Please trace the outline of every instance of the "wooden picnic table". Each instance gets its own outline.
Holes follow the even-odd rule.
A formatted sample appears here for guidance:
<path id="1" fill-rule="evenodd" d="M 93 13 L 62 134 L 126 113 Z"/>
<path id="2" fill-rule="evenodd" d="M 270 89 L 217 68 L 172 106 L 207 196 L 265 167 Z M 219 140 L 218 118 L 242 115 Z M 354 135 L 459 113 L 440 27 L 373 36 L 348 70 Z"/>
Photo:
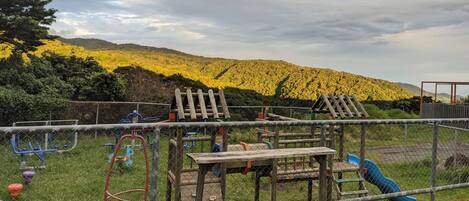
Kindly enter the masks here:
<path id="1" fill-rule="evenodd" d="M 202 201 L 204 189 L 205 176 L 212 166 L 223 163 L 243 162 L 261 160 L 272 160 L 272 179 L 271 200 L 276 201 L 277 168 L 276 161 L 277 159 L 281 159 L 293 157 L 313 157 L 319 162 L 319 200 L 327 200 L 327 171 L 326 173 L 327 165 L 327 156 L 336 154 L 335 150 L 325 147 L 312 147 L 310 148 L 293 148 L 277 149 L 263 150 L 241 151 L 226 152 L 206 153 L 188 153 L 189 158 L 199 165 L 198 173 L 196 195 L 196 201 Z"/>

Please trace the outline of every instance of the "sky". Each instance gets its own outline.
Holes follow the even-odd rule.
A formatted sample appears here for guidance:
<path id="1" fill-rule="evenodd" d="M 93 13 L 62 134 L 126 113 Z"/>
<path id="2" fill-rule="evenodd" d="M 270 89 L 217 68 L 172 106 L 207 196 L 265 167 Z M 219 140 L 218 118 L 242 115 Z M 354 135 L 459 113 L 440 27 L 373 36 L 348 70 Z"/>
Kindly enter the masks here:
<path id="1" fill-rule="evenodd" d="M 65 37 L 97 38 L 119 43 L 134 43 L 144 45 L 170 48 L 192 54 L 204 56 L 244 59 L 266 59 L 283 60 L 304 66 L 328 68 L 399 82 L 405 82 L 417 85 L 423 80 L 446 80 L 469 81 L 469 0 L 326 0 L 322 1 L 310 0 L 78 0 L 55 0 L 49 6 L 58 9 L 57 22 L 51 26 L 51 33 Z"/>

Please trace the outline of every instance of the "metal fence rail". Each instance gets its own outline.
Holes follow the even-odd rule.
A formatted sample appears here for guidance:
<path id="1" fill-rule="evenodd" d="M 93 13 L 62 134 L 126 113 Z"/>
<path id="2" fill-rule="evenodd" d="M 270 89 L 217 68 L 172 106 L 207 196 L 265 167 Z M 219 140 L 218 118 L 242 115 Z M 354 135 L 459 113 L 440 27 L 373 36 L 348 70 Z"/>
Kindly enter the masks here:
<path id="1" fill-rule="evenodd" d="M 105 101 L 67 101 L 66 109 L 60 113 L 49 114 L 50 118 L 60 119 L 75 118 L 79 117 L 80 122 L 87 124 L 103 124 L 112 123 L 126 115 L 130 111 L 135 110 L 145 116 L 159 116 L 163 118 L 167 118 L 167 115 L 170 110 L 170 104 L 165 103 L 145 102 L 127 102 Z M 256 110 L 261 113 L 266 107 L 273 112 L 280 112 L 284 115 L 292 117 L 296 116 L 303 119 L 302 115 L 311 114 L 311 107 L 279 106 L 227 106 L 233 113 L 242 114 L 242 117 L 238 118 L 244 120 L 250 116 L 255 116 Z"/>
<path id="2" fill-rule="evenodd" d="M 435 124 L 442 125 L 448 123 L 460 123 L 469 122 L 469 118 L 459 118 L 457 119 L 381 119 L 359 120 L 309 120 L 287 121 L 240 121 L 218 122 L 186 122 L 142 123 L 116 124 L 105 124 L 73 125 L 43 126 L 28 126 L 6 127 L 0 127 L 0 133 L 10 133 L 16 131 L 24 131 L 31 132 L 41 130 L 88 130 L 107 130 L 119 128 L 127 129 L 142 128 L 140 129 L 149 128 L 183 128 L 200 127 L 198 128 L 210 127 L 214 128 L 219 127 L 251 127 L 274 126 L 312 126 L 335 125 L 378 125 L 382 124 L 391 125 L 420 124 Z"/>
<path id="3" fill-rule="evenodd" d="M 361 158 L 357 165 L 360 174 L 364 175 L 365 159 L 370 159 L 379 167 L 382 174 L 394 180 L 401 188 L 401 192 L 384 192 L 374 184 L 381 182 L 374 178 L 366 178 L 367 195 L 356 198 L 342 196 L 340 200 L 350 201 L 379 200 L 411 195 L 418 195 L 419 200 L 445 200 L 462 198 L 447 192 L 469 187 L 469 163 L 464 157 L 469 155 L 469 130 L 448 125 L 469 123 L 469 117 L 458 119 L 391 119 L 345 120 L 248 121 L 212 122 L 189 122 L 117 124 L 60 125 L 0 127 L 0 145 L 0 149 L 4 151 L 7 159 L 0 159 L 0 163 L 5 164 L 9 170 L 5 174 L 0 172 L 0 177 L 10 181 L 16 180 L 9 175 L 17 164 L 13 163 L 14 155 L 9 153 L 5 147 L 9 146 L 7 139 L 14 135 L 25 137 L 31 141 L 41 137 L 46 133 L 52 133 L 56 136 L 68 136 L 72 133 L 78 133 L 79 138 L 76 152 L 68 156 L 92 153 L 79 158 L 86 158 L 102 167 L 108 165 L 101 160 L 92 158 L 102 154 L 92 150 L 105 150 L 100 142 L 114 140 L 114 134 L 117 129 L 127 133 L 138 129 L 148 139 L 151 152 L 152 168 L 150 176 L 150 200 L 162 200 L 167 196 L 175 196 L 175 192 L 167 191 L 171 187 L 185 182 L 187 186 L 196 185 L 191 181 L 183 179 L 191 176 L 189 172 L 198 166 L 186 158 L 187 153 L 211 152 L 215 149 L 209 142 L 216 141 L 217 134 L 213 135 L 209 133 L 224 133 L 231 148 L 248 149 L 240 145 L 244 143 L 250 144 L 252 149 L 263 148 L 299 148 L 303 146 L 327 146 L 334 149 L 339 153 L 333 160 L 340 163 L 329 165 L 329 171 L 339 170 L 341 165 L 354 165 L 348 155 L 355 155 Z M 264 188 L 250 190 L 247 186 L 252 185 L 254 177 L 244 176 L 236 176 L 227 175 L 223 184 L 228 192 L 222 192 L 226 200 L 250 200 L 260 191 L 260 200 L 268 199 Z M 297 183 L 281 184 L 277 188 L 278 200 L 291 200 L 287 197 L 295 196 L 295 200 L 307 200 L 303 195 L 317 182 L 305 183 L 297 177 L 291 177 Z M 279 169 L 285 167 L 286 172 L 307 171 L 306 165 L 314 162 L 308 158 L 292 158 L 278 161 Z M 186 170 L 179 177 L 182 181 L 171 185 L 164 185 L 170 170 L 175 170 L 179 168 Z M 348 187 L 344 184 L 334 189 L 334 179 L 331 178 L 329 199 L 340 199 L 333 195 L 343 190 L 356 191 L 357 185 Z M 207 178 L 212 183 L 205 188 L 210 196 L 220 194 L 215 178 Z M 63 163 L 59 160 L 73 160 L 73 158 L 61 157 L 53 155 L 46 160 L 53 160 L 48 166 L 57 166 L 70 163 Z M 337 176 L 336 181 L 345 181 L 348 176 L 355 176 L 349 172 L 340 173 L 332 172 L 331 175 Z M 193 195 L 183 186 L 180 198 L 184 200 L 191 200 Z M 172 154 L 170 146 L 182 142 L 179 154 Z M 261 162 L 258 171 L 269 171 Z M 90 137 L 97 131 L 101 131 L 97 139 Z M 272 145 L 262 144 L 262 140 L 270 141 Z M 269 182 L 264 179 L 259 185 L 265 185 Z M 341 140 L 345 140 L 344 144 L 336 143 Z M 136 158 L 141 157 L 141 153 L 136 153 Z M 0 201 L 5 199 L 0 192 Z M 305 140 L 304 136 L 314 137 Z M 253 163 L 254 168 L 260 163 Z M 188 134 L 182 136 L 177 133 Z M 247 170 L 242 167 L 241 172 Z M 65 169 L 70 167 L 63 165 Z M 93 199 L 89 197 L 81 199 Z"/>

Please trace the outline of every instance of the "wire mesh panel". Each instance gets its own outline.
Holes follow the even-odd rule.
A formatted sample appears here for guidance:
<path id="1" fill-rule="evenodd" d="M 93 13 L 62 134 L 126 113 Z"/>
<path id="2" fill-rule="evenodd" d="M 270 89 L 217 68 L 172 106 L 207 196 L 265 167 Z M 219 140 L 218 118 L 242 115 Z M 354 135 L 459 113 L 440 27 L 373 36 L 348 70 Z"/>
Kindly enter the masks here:
<path id="1" fill-rule="evenodd" d="M 119 129 L 125 134 L 137 134 L 143 136 L 147 144 L 147 160 L 151 165 L 156 134 L 155 127 L 161 128 L 159 145 L 157 169 L 150 170 L 158 177 L 152 188 L 157 189 L 157 200 L 164 200 L 169 196 L 174 200 L 194 200 L 197 195 L 198 164 L 188 156 L 192 153 L 242 152 L 251 153 L 264 150 L 296 149 L 325 146 L 336 150 L 336 154 L 329 158 L 327 189 L 331 200 L 364 199 L 374 196 L 382 196 L 397 192 L 427 189 L 433 187 L 468 184 L 469 131 L 440 125 L 442 121 L 422 120 L 362 120 L 342 121 L 285 121 L 180 123 L 101 125 L 89 125 L 64 127 L 48 126 L 35 129 L 20 127 L 0 128 L 3 132 L 0 144 L 1 158 L 0 185 L 5 186 L 15 183 L 24 183 L 21 200 L 98 200 L 104 198 L 104 188 L 110 165 L 110 160 L 114 160 L 110 182 L 109 192 L 129 200 L 143 200 L 142 190 L 126 194 L 117 194 L 129 190 L 145 188 L 147 167 L 145 161 L 144 146 L 141 142 L 129 140 L 119 146 L 115 144 L 115 130 Z M 319 199 L 319 164 L 315 157 L 285 157 L 276 159 L 262 159 L 216 164 L 209 169 L 205 178 L 204 191 L 204 200 L 270 200 L 272 196 L 284 201 Z M 20 138 L 15 147 L 20 151 L 36 151 L 45 150 L 44 142 L 46 133 L 59 136 L 72 136 L 77 133 L 77 146 L 68 152 L 49 151 L 45 153 L 45 168 L 34 168 L 35 175 L 27 186 L 22 174 L 27 168 L 21 168 L 21 154 L 14 152 L 10 139 Z M 467 188 L 460 190 L 439 191 L 432 194 L 435 200 L 466 200 L 468 195 Z M 36 153 L 23 154 L 28 166 L 39 167 L 40 161 Z M 48 141 L 48 149 L 64 148 L 57 138 Z M 419 200 L 431 200 L 429 192 L 412 196 Z M 9 191 L 0 191 L 0 200 L 11 200 Z M 99 130 L 97 137 L 92 135 Z"/>

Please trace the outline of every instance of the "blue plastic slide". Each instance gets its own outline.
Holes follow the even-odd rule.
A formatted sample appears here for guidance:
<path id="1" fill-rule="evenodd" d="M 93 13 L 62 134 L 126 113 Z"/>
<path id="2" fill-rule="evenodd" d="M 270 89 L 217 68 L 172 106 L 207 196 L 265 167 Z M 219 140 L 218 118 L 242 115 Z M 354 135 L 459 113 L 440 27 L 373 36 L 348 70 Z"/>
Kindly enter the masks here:
<path id="1" fill-rule="evenodd" d="M 365 160 L 365 168 L 367 169 L 367 173 L 364 176 L 365 180 L 370 183 L 377 186 L 383 194 L 384 193 L 391 193 L 400 192 L 401 190 L 400 188 L 395 181 L 389 178 L 384 176 L 379 168 L 375 162 L 370 160 Z M 356 165 L 358 166 L 360 162 L 360 158 L 357 156 L 352 154 L 348 154 L 347 157 L 347 162 L 351 164 Z M 401 196 L 403 197 L 392 198 L 391 201 L 414 201 L 418 200 L 414 197 L 410 196 Z"/>

